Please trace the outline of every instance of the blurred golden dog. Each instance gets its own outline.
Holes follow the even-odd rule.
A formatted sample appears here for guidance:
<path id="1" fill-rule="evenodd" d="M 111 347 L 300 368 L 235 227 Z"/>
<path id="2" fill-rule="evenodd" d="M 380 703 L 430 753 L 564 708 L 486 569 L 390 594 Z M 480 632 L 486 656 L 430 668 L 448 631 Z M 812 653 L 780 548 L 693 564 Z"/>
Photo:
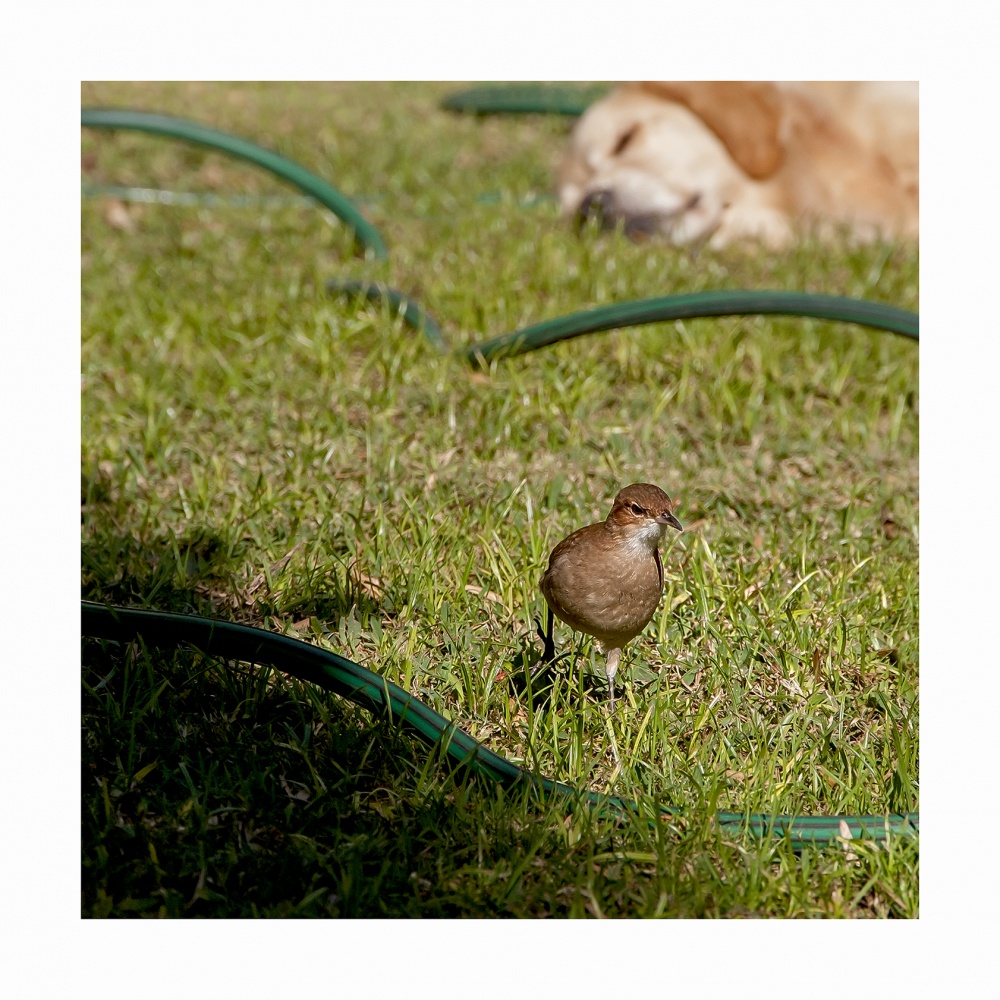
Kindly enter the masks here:
<path id="1" fill-rule="evenodd" d="M 822 238 L 847 229 L 859 240 L 913 238 L 918 235 L 918 87 L 916 83 L 861 82 L 664 82 L 621 85 L 587 110 L 577 124 L 559 173 L 558 192 L 564 212 L 583 220 L 594 217 L 607 228 L 621 225 L 632 238 L 662 235 L 677 245 L 706 240 L 715 248 L 748 238 L 776 248 L 790 244 L 797 230 L 811 230 Z"/>

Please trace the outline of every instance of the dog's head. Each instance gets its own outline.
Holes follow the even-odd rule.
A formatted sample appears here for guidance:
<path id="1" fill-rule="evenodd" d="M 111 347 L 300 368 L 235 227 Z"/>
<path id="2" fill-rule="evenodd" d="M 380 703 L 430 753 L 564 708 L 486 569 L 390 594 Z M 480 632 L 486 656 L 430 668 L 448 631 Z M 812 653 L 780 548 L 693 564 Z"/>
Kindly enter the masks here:
<path id="1" fill-rule="evenodd" d="M 725 224 L 727 209 L 734 200 L 747 201 L 747 188 L 779 166 L 781 155 L 772 118 L 762 114 L 742 131 L 752 134 L 755 124 L 757 139 L 752 148 L 744 142 L 739 163 L 729 146 L 698 112 L 703 110 L 677 101 L 673 93 L 656 88 L 669 85 L 623 86 L 587 110 L 574 130 L 570 150 L 560 169 L 558 189 L 563 211 L 582 222 L 592 218 L 608 229 L 621 225 L 632 238 L 659 234 L 680 245 L 706 238 Z"/>
<path id="2" fill-rule="evenodd" d="M 577 125 L 559 174 L 558 191 L 564 212 L 582 222 L 591 219 L 608 228 L 620 226 L 633 238 L 660 234 L 678 245 L 706 239 L 715 247 L 748 237 L 777 248 L 790 242 L 793 224 L 850 225 L 861 237 L 883 231 L 915 235 L 917 224 L 917 127 L 915 86 L 878 83 L 665 82 L 623 85 L 587 110 Z"/>

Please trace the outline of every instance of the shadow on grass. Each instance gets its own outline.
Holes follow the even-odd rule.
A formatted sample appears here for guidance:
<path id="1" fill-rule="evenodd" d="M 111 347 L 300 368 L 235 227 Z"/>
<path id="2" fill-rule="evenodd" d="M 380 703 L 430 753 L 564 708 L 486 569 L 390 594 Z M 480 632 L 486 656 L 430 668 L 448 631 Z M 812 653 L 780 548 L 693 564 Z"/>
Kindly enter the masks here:
<path id="1" fill-rule="evenodd" d="M 555 852 L 561 827 L 525 821 L 526 816 L 551 807 L 528 803 L 453 765 L 446 756 L 417 743 L 389 719 L 374 717 L 340 698 L 267 667 L 222 661 L 189 649 L 167 651 L 84 638 L 82 650 L 82 915 L 87 916 L 451 916 L 488 913 L 537 914 L 537 903 L 522 911 L 506 875 L 519 857 L 537 850 L 541 830 Z M 231 619 L 240 615 L 224 588 L 233 571 L 232 547 L 228 539 L 196 529 L 186 536 L 152 543 L 106 531 L 87 538 L 82 545 L 83 596 L 91 600 Z M 442 883 L 442 872 L 475 864 L 484 850 L 496 852 L 490 891 Z M 282 612 L 338 616 L 356 606 L 347 587 L 328 599 L 311 599 Z"/>
<path id="2" fill-rule="evenodd" d="M 580 660 L 581 644 L 576 644 L 557 654 L 551 662 L 541 663 L 538 644 L 529 639 L 512 661 L 509 682 L 512 693 L 523 702 L 530 701 L 535 711 L 548 709 L 552 701 L 555 681 L 558 677 L 565 684 L 572 684 L 576 669 L 582 672 L 577 684 L 572 685 L 580 694 L 599 702 L 607 702 L 609 695 L 607 681 L 595 674 L 583 670 Z"/>
<path id="3" fill-rule="evenodd" d="M 313 582 L 314 593 L 299 594 L 290 602 L 285 595 L 272 595 L 264 567 L 250 580 L 245 571 L 248 543 L 199 526 L 192 526 L 185 534 L 140 538 L 103 527 L 93 530 L 81 543 L 82 598 L 93 601 L 248 622 L 274 615 L 292 619 L 315 617 L 334 623 L 352 611 L 358 614 L 373 611 L 377 606 L 346 570 L 342 573 Z M 274 577 L 281 572 L 280 562 L 268 568 Z"/>
<path id="4" fill-rule="evenodd" d="M 527 791 L 502 793 L 494 784 L 451 766 L 443 756 L 413 743 L 387 719 L 374 719 L 332 695 L 266 668 L 228 665 L 186 650 L 169 653 L 86 639 L 83 646 L 82 845 L 82 912 L 84 916 L 386 916 L 535 915 L 568 911 L 573 900 L 557 892 L 590 868 L 567 852 L 562 823 L 548 816 L 554 805 L 531 801 Z M 545 855 L 546 904 L 539 909 L 537 874 L 515 875 L 523 858 Z"/>

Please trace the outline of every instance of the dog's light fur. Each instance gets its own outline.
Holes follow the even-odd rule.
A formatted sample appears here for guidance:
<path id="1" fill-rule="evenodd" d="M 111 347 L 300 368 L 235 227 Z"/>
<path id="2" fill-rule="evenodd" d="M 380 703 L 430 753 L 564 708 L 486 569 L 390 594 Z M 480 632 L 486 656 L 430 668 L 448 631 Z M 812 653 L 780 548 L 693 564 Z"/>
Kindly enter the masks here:
<path id="1" fill-rule="evenodd" d="M 605 225 L 623 225 L 630 236 L 661 234 L 678 244 L 707 239 L 714 248 L 751 238 L 776 248 L 792 242 L 796 230 L 807 226 L 822 236 L 847 228 L 859 239 L 916 237 L 918 229 L 918 99 L 916 83 L 834 82 L 813 83 L 665 82 L 622 85 L 588 109 L 579 121 L 559 173 L 558 192 L 565 213 L 581 216 L 596 210 Z"/>

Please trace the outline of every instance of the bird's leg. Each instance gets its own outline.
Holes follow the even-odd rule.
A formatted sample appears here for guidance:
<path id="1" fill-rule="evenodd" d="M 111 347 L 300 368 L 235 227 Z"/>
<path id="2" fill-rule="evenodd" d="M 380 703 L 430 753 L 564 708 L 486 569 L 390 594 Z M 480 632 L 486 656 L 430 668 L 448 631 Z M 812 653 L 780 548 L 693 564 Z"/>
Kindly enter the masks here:
<path id="1" fill-rule="evenodd" d="M 609 685 L 611 710 L 613 714 L 615 707 L 614 684 L 614 679 L 619 663 L 621 652 L 621 648 L 612 648 L 607 651 L 606 666 L 606 673 Z"/>
<path id="2" fill-rule="evenodd" d="M 543 632 L 540 621 L 536 616 L 535 621 L 537 633 L 543 642 L 543 653 L 532 669 L 532 674 L 537 674 L 544 667 L 552 663 L 555 658 L 555 652 L 553 635 L 554 617 L 552 610 L 548 608 L 547 623 L 547 630 Z"/>
<path id="3" fill-rule="evenodd" d="M 539 618 L 535 616 L 534 621 L 536 625 L 536 632 L 543 642 L 543 650 L 540 663 L 550 663 L 555 657 L 553 633 L 554 617 L 553 612 L 549 608 L 547 620 L 547 627 L 546 632 L 542 630 L 541 622 Z"/>

